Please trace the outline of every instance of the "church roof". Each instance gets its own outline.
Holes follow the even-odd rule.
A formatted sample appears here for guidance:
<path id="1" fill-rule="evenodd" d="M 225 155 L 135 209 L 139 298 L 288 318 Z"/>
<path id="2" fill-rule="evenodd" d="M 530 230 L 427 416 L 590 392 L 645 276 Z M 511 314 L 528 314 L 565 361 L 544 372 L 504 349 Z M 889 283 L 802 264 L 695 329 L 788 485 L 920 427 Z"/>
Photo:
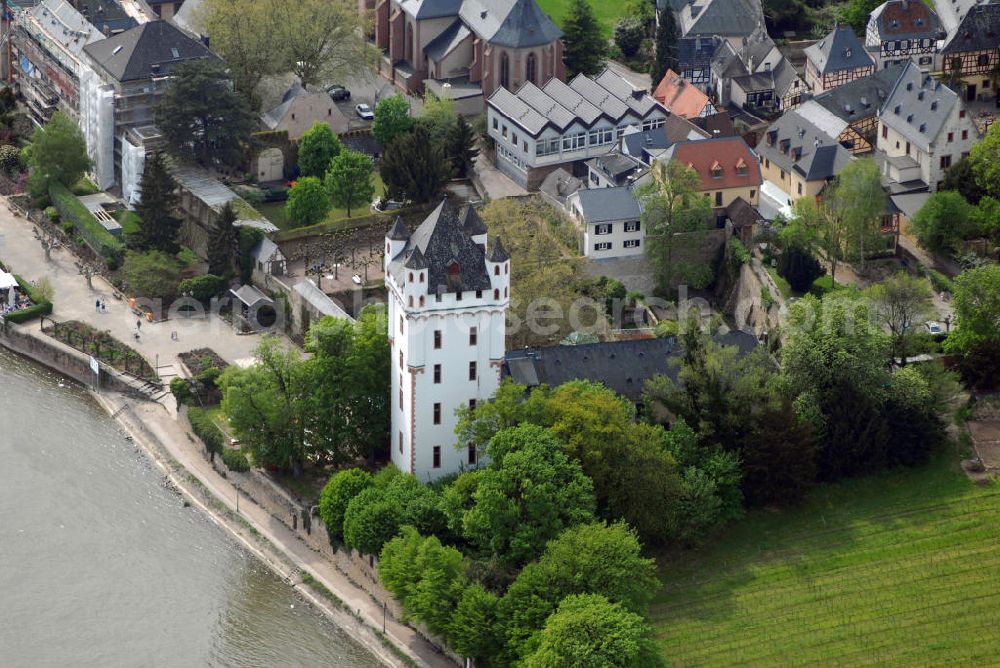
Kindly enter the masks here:
<path id="1" fill-rule="evenodd" d="M 546 45 L 560 38 L 563 34 L 549 16 L 542 11 L 535 0 L 464 0 L 458 15 L 477 35 L 494 45 L 518 48 Z"/>

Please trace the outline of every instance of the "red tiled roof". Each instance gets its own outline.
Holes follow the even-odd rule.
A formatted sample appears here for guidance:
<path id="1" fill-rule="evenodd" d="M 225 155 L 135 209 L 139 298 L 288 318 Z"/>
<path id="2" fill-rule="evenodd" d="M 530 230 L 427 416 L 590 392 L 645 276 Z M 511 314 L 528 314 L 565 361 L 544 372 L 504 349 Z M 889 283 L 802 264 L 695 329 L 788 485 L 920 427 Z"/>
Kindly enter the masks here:
<path id="1" fill-rule="evenodd" d="M 654 98 L 665 106 L 674 114 L 686 118 L 698 117 L 709 102 L 708 96 L 703 92 L 676 73 L 668 69 L 664 77 L 658 85 L 653 94 Z"/>
<path id="2" fill-rule="evenodd" d="M 885 35 L 902 34 L 906 35 L 935 32 L 937 23 L 929 8 L 921 2 L 916 0 L 909 0 L 905 2 L 891 2 L 887 4 L 881 15 L 882 31 Z M 922 21 L 921 25 L 916 24 L 918 19 Z"/>
<path id="3" fill-rule="evenodd" d="M 722 137 L 702 140 L 679 142 L 672 147 L 670 157 L 695 170 L 701 179 L 702 189 L 706 191 L 740 187 L 756 187 L 763 183 L 758 160 L 742 137 Z M 721 178 L 716 178 L 713 174 L 713 169 L 721 168 Z M 739 174 L 738 167 L 742 164 L 746 166 L 745 174 Z"/>

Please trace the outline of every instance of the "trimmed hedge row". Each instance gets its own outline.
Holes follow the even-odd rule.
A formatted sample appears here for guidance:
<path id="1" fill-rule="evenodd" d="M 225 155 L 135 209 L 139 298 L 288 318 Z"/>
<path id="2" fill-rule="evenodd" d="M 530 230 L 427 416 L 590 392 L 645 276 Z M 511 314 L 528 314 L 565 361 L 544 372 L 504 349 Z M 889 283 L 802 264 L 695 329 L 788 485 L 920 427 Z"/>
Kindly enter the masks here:
<path id="1" fill-rule="evenodd" d="M 117 263 L 121 261 L 124 245 L 102 225 L 98 221 L 82 202 L 61 184 L 53 183 L 49 189 L 49 195 L 52 203 L 58 211 L 61 219 L 72 223 L 75 230 L 84 240 L 93 251 L 108 260 L 112 260 Z"/>
<path id="2" fill-rule="evenodd" d="M 224 449 L 224 441 L 223 434 L 207 412 L 199 408 L 192 407 L 188 409 L 188 418 L 194 432 L 201 439 L 205 445 L 207 450 L 212 453 L 222 453 Z"/>
<path id="3" fill-rule="evenodd" d="M 250 465 L 245 455 L 240 451 L 227 448 L 223 450 L 222 456 L 224 464 L 232 471 L 237 472 L 244 472 L 250 470 Z"/>
<path id="4" fill-rule="evenodd" d="M 52 313 L 53 306 L 50 301 L 40 299 L 36 290 L 26 281 L 20 275 L 14 275 L 15 280 L 17 281 L 21 289 L 32 301 L 33 305 L 26 308 L 15 311 L 5 316 L 6 320 L 16 324 L 20 324 Z"/>

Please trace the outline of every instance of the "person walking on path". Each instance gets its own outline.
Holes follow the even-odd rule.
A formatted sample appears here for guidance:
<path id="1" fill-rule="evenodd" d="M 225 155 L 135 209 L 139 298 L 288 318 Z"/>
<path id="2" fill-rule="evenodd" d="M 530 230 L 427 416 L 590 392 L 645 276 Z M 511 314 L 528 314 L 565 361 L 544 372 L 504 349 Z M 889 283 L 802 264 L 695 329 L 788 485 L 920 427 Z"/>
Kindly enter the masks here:
<path id="1" fill-rule="evenodd" d="M 141 319 L 137 319 L 137 331 L 141 330 Z"/>

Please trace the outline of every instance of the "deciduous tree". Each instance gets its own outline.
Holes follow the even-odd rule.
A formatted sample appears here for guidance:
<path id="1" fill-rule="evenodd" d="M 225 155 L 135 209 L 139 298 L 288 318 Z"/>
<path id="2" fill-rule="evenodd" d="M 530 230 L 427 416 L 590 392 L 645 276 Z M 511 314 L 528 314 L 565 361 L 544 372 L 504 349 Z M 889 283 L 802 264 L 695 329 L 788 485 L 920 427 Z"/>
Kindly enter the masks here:
<path id="1" fill-rule="evenodd" d="M 35 130 L 31 144 L 23 152 L 32 174 L 28 183 L 29 193 L 37 197 L 47 194 L 50 183 L 58 183 L 71 189 L 91 166 L 82 132 L 75 122 L 61 110 L 57 110 L 46 125 Z"/>
<path id="2" fill-rule="evenodd" d="M 371 474 L 361 469 L 353 468 L 340 471 L 333 475 L 322 490 L 319 501 L 319 513 L 331 537 L 339 539 L 343 537 L 343 520 L 348 505 L 352 499 L 366 489 L 372 486 L 373 482 Z"/>
<path id="3" fill-rule="evenodd" d="M 371 127 L 372 135 L 384 146 L 388 146 L 396 139 L 411 130 L 414 122 L 410 114 L 409 103 L 403 95 L 398 94 L 380 99 L 376 105 L 374 112 L 375 117 Z"/>
<path id="4" fill-rule="evenodd" d="M 182 63 L 175 68 L 170 84 L 156 107 L 156 124 L 163 132 L 171 152 L 185 159 L 193 159 L 205 166 L 216 165 L 236 166 L 243 159 L 245 145 L 255 122 L 245 98 L 232 90 L 229 75 L 224 64 L 216 60 L 199 59 Z"/>
<path id="5" fill-rule="evenodd" d="M 1000 127 L 995 123 L 990 126 L 985 138 L 973 145 L 969 158 L 978 186 L 988 193 L 995 194 L 1000 193 Z"/>
<path id="6" fill-rule="evenodd" d="M 945 342 L 945 351 L 960 357 L 960 370 L 966 383 L 981 389 L 992 389 L 1000 383 L 1000 268 L 996 265 L 985 265 L 962 273 L 955 279 L 953 304 L 959 327 L 951 332 Z"/>
<path id="7" fill-rule="evenodd" d="M 874 313 L 879 322 L 889 329 L 892 344 L 890 361 L 906 366 L 908 340 L 930 312 L 933 304 L 931 286 L 926 279 L 913 277 L 905 271 L 901 271 L 881 282 L 873 285 L 866 292 L 873 305 Z"/>
<path id="8" fill-rule="evenodd" d="M 286 210 L 288 216 L 296 226 L 308 226 L 316 224 L 324 220 L 331 208 L 330 196 L 318 177 L 304 177 L 297 180 L 289 192 Z"/>
<path id="9" fill-rule="evenodd" d="M 971 229 L 970 219 L 973 209 L 958 191 L 940 191 L 931 195 L 912 220 L 913 229 L 921 246 L 933 252 L 951 256 L 955 251 L 958 244 Z"/>
<path id="10" fill-rule="evenodd" d="M 644 614 L 658 586 L 654 560 L 642 557 L 641 546 L 634 532 L 624 523 L 611 524 L 591 523 L 567 529 L 549 543 L 540 559 L 525 567 L 500 601 L 499 614 L 505 621 L 508 650 L 514 657 L 527 657 L 538 647 L 537 632 L 562 599 L 572 594 L 599 594 L 637 614 Z"/>
<path id="11" fill-rule="evenodd" d="M 331 161 L 325 177 L 324 184 L 334 204 L 347 210 L 348 218 L 352 209 L 370 203 L 375 192 L 375 186 L 373 182 L 374 164 L 369 156 L 361 152 L 350 150 L 344 150 Z"/>
<path id="12" fill-rule="evenodd" d="M 852 161 L 840 171 L 836 179 L 829 195 L 831 209 L 840 220 L 843 231 L 843 249 L 848 259 L 859 262 L 859 271 L 864 274 L 867 255 L 873 250 L 880 235 L 881 223 L 885 210 L 887 196 L 882 186 L 880 171 L 872 158 L 860 158 Z"/>
<path id="13" fill-rule="evenodd" d="M 646 24 L 642 23 L 639 19 L 629 16 L 625 16 L 618 19 L 615 25 L 613 36 L 615 43 L 619 48 L 624 56 L 631 58 L 636 55 L 646 34 Z"/>
<path id="14" fill-rule="evenodd" d="M 319 178 L 323 178 L 330 166 L 332 160 L 340 154 L 344 149 L 343 145 L 328 123 L 317 122 L 301 136 L 298 147 L 298 164 L 301 176 L 311 176 Z"/>
<path id="15" fill-rule="evenodd" d="M 705 262 L 699 255 L 701 244 L 707 232 L 712 213 L 710 203 L 700 192 L 700 179 L 695 171 L 675 161 L 655 162 L 652 170 L 655 184 L 638 191 L 643 204 L 642 220 L 647 232 L 646 254 L 652 264 L 662 289 L 674 290 L 679 283 L 687 283 L 698 289 L 709 286 L 713 278 L 710 264 Z"/>
<path id="16" fill-rule="evenodd" d="M 603 62 L 606 49 L 605 41 L 601 33 L 601 29 L 589 0 L 572 0 L 567 16 L 563 23 L 563 42 L 564 46 L 563 59 L 566 66 L 567 76 L 571 78 L 577 74 L 594 75 L 598 73 Z"/>
<path id="17" fill-rule="evenodd" d="M 490 442 L 488 453 L 494 464 L 482 472 L 473 498 L 475 504 L 464 514 L 463 529 L 464 536 L 485 553 L 494 557 L 507 567 L 517 567 L 538 556 L 542 551 L 546 542 L 556 536 L 566 527 L 593 519 L 595 504 L 592 482 L 583 473 L 578 463 L 567 456 L 564 445 L 549 432 L 535 425 L 523 425 L 497 433 Z"/>
<path id="18" fill-rule="evenodd" d="M 573 666 L 581 668 L 643 668 L 664 665 L 649 637 L 650 627 L 642 616 L 629 611 L 619 604 L 608 601 L 605 597 L 594 594 L 569 595 L 560 604 L 556 612 L 551 615 L 538 635 L 538 648 L 523 661 L 526 668 L 560 668 L 564 666 Z"/>
<path id="19" fill-rule="evenodd" d="M 296 2 L 279 2 L 278 23 L 272 27 L 278 34 L 280 48 L 278 54 L 283 57 L 284 69 L 292 71 L 304 86 L 323 84 L 373 69 L 380 54 L 364 40 L 366 15 L 358 10 L 357 4 L 348 0 L 300 0 Z"/>
<path id="20" fill-rule="evenodd" d="M 754 428 L 751 437 L 746 440 L 742 449 L 743 493 L 748 505 L 793 505 L 799 502 L 815 482 L 817 471 L 815 442 L 810 424 L 797 416 L 790 401 L 785 400 L 771 403 L 754 418 Z"/>

